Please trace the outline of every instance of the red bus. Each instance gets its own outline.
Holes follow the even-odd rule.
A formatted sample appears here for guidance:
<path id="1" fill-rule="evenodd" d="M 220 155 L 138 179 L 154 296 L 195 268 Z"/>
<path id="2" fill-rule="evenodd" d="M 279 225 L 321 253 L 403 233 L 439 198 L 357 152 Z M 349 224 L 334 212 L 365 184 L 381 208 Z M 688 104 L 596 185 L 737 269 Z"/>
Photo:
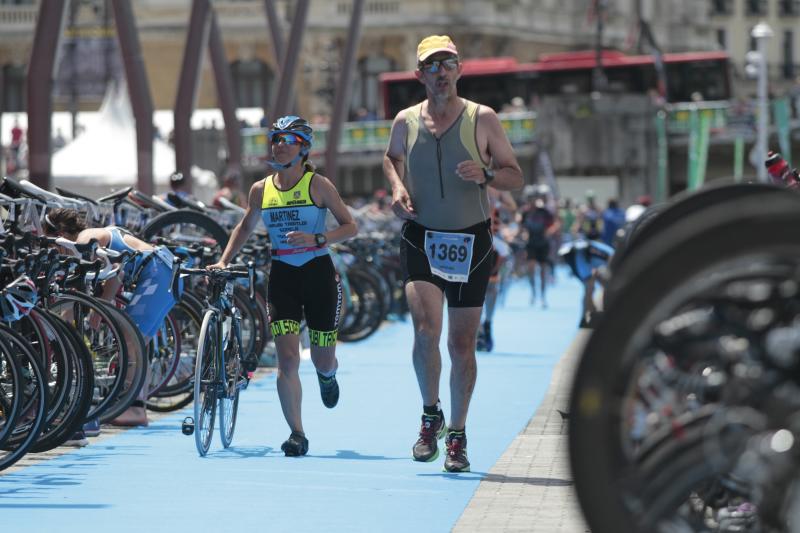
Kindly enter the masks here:
<path id="1" fill-rule="evenodd" d="M 458 83 L 459 95 L 490 106 L 498 112 L 515 97 L 521 97 L 526 104 L 535 96 L 561 94 L 589 94 L 592 90 L 592 73 L 597 64 L 595 51 L 577 51 L 541 55 L 539 61 L 532 63 L 519 63 L 512 57 L 465 59 L 462 76 Z M 723 51 L 663 54 L 667 82 L 667 102 L 691 102 L 693 93 L 698 93 L 706 101 L 730 100 L 731 96 L 730 63 L 728 54 Z M 656 88 L 658 79 L 653 55 L 629 56 L 617 51 L 603 51 L 601 56 L 609 92 L 645 93 Z M 413 71 L 384 73 L 380 76 L 385 118 L 393 118 L 399 110 L 425 99 L 424 88 L 415 77 Z"/>

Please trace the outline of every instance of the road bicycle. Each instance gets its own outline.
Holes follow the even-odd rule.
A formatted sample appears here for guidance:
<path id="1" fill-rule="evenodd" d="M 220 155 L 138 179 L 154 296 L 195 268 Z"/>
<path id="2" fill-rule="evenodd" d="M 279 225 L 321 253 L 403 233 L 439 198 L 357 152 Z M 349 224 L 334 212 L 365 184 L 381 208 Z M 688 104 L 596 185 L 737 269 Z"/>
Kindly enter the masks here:
<path id="1" fill-rule="evenodd" d="M 187 435 L 194 434 L 197 450 L 201 457 L 207 454 L 211 444 L 217 410 L 219 411 L 220 438 L 224 448 L 228 448 L 232 441 L 236 423 L 240 391 L 247 387 L 250 377 L 242 362 L 248 356 L 243 349 L 241 327 L 241 313 L 234 303 L 234 279 L 248 278 L 252 299 L 254 287 L 254 265 L 251 261 L 246 265 L 234 265 L 226 269 L 206 269 L 182 268 L 180 273 L 205 276 L 208 283 L 206 294 L 206 310 L 203 318 L 198 345 L 193 386 L 194 417 L 187 417 L 182 424 L 182 432 Z"/>

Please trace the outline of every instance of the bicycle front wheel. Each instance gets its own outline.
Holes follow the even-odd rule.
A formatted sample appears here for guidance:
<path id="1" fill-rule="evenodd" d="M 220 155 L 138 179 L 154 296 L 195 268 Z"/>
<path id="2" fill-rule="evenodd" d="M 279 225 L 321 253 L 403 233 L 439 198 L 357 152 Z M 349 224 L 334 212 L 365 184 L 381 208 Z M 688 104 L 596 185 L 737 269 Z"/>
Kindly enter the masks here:
<path id="1" fill-rule="evenodd" d="M 194 388 L 194 398 L 195 440 L 199 456 L 205 456 L 208 452 L 213 434 L 217 400 L 218 364 L 218 358 L 219 344 L 217 332 L 217 318 L 215 313 L 209 309 L 205 315 L 202 323 L 195 367 Z"/>
<path id="2" fill-rule="evenodd" d="M 225 350 L 224 365 L 225 383 L 219 399 L 219 413 L 220 435 L 223 447 L 228 448 L 232 441 L 236 423 L 240 390 L 245 382 L 241 358 L 242 352 L 241 335 L 237 321 L 231 329 Z"/>

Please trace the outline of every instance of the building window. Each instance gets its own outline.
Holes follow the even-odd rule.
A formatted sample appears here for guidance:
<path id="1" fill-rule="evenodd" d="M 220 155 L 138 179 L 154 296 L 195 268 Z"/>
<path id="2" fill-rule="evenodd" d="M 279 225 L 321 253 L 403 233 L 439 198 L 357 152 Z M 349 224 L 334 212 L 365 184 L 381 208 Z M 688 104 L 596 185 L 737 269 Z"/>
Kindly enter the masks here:
<path id="1" fill-rule="evenodd" d="M 767 14 L 767 0 L 746 0 L 746 7 L 745 11 L 746 15 L 751 16 L 763 16 Z"/>
<path id="2" fill-rule="evenodd" d="M 727 34 L 725 29 L 716 29 L 716 35 L 718 44 L 721 50 L 727 50 Z"/>
<path id="3" fill-rule="evenodd" d="M 0 101 L 0 109 L 5 112 L 24 112 L 26 107 L 26 95 L 25 91 L 26 77 L 26 66 L 7 64 L 2 67 L 2 72 L 0 75 L 0 87 L 2 90 L 2 101 Z"/>
<path id="4" fill-rule="evenodd" d="M 783 45 L 783 75 L 785 79 L 793 79 L 795 75 L 795 69 L 793 53 L 794 51 L 794 45 L 793 30 L 788 30 L 784 32 Z"/>
<path id="5" fill-rule="evenodd" d="M 351 119 L 377 119 L 383 106 L 380 101 L 379 80 L 379 75 L 384 72 L 389 72 L 395 70 L 394 62 L 390 59 L 380 56 L 370 56 L 360 59 L 358 63 L 351 101 Z"/>
<path id="6" fill-rule="evenodd" d="M 237 107 L 257 107 L 264 108 L 268 107 L 273 75 L 269 68 L 262 60 L 249 60 L 247 61 L 234 61 L 230 66 L 233 82 Z"/>
<path id="7" fill-rule="evenodd" d="M 732 14 L 732 0 L 712 0 L 712 8 L 711 15 L 728 15 Z"/>
<path id="8" fill-rule="evenodd" d="M 787 16 L 800 15 L 800 0 L 779 0 L 779 7 L 780 15 Z"/>

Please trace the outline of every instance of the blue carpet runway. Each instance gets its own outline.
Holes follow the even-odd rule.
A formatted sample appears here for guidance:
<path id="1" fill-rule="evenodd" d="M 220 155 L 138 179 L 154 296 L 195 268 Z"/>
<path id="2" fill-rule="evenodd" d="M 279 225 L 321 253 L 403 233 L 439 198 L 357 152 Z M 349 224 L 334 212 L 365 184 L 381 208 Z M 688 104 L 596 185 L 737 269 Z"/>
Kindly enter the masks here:
<path id="1" fill-rule="evenodd" d="M 363 343 L 339 345 L 341 398 L 338 407 L 330 411 L 321 404 L 315 373 L 309 360 L 302 363 L 304 426 L 310 442 L 309 457 L 285 459 L 279 446 L 290 433 L 282 417 L 273 375 L 252 384 L 241 398 L 239 418 L 232 448 L 223 451 L 217 435 L 207 458 L 198 458 L 193 438 L 180 434 L 180 422 L 189 410 L 154 421 L 149 428 L 131 430 L 46 462 L 0 476 L 0 529 L 5 532 L 168 531 L 330 531 L 441 532 L 451 530 L 483 477 L 532 416 L 547 390 L 553 367 L 574 336 L 579 317 L 580 285 L 563 275 L 550 292 L 550 309 L 529 306 L 529 287 L 521 281 L 511 287 L 505 306 L 497 309 L 494 323 L 495 352 L 478 354 L 478 378 L 467 426 L 472 473 L 455 475 L 442 472 L 444 456 L 431 463 L 414 463 L 409 456 L 418 431 L 421 403 L 411 361 L 412 332 L 410 322 L 389 324 Z M 442 403 L 449 416 L 449 363 L 443 339 Z"/>

